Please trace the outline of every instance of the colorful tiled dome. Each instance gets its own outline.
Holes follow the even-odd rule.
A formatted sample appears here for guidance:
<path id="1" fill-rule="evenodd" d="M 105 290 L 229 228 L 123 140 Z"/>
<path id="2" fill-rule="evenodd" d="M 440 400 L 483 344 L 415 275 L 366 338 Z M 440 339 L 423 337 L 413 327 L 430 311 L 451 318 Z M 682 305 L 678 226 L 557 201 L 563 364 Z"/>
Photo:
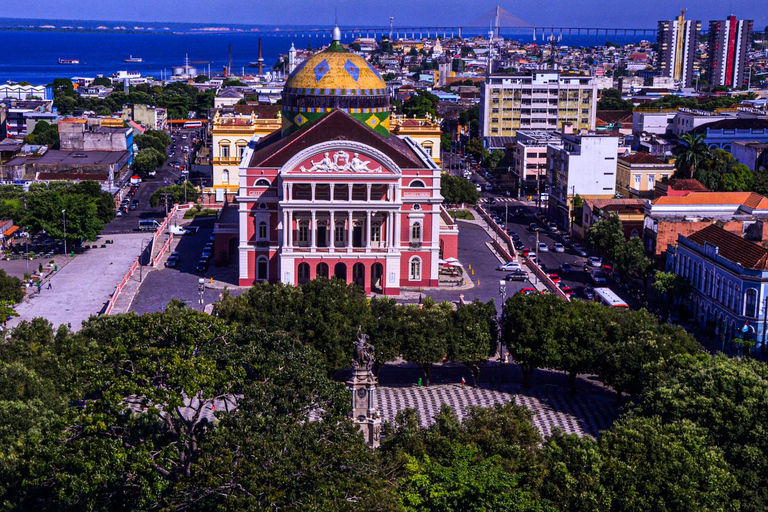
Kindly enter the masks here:
<path id="1" fill-rule="evenodd" d="M 283 93 L 283 133 L 287 134 L 321 117 L 332 110 L 337 109 L 343 110 L 383 135 L 389 135 L 389 96 L 386 85 L 376 70 L 363 58 L 344 49 L 341 43 L 340 29 L 334 28 L 332 44 L 325 51 L 315 54 L 295 69 L 286 82 Z"/>

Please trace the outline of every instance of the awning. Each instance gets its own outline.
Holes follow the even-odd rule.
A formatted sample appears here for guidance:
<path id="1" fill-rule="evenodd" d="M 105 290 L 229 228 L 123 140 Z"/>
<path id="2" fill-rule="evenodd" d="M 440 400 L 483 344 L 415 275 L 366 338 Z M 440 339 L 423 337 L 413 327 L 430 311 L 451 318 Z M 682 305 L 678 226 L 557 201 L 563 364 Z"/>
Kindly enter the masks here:
<path id="1" fill-rule="evenodd" d="M 6 237 L 10 236 L 14 233 L 19 229 L 19 228 L 20 227 L 15 225 L 10 228 L 4 231 L 3 234 Z"/>

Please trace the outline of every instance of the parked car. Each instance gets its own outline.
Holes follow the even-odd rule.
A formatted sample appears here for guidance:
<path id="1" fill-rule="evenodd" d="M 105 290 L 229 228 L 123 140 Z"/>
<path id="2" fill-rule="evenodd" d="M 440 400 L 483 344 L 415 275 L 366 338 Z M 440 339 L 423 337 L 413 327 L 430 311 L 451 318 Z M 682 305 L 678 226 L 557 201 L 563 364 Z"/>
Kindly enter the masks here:
<path id="1" fill-rule="evenodd" d="M 513 244 L 516 250 L 520 251 L 520 250 L 524 248 L 524 245 L 520 239 L 518 238 L 519 239 L 514 239 Z"/>
<path id="2" fill-rule="evenodd" d="M 202 251 L 201 257 L 204 258 L 208 259 L 208 258 L 212 257 L 212 249 L 207 249 L 207 248 Z"/>
<path id="3" fill-rule="evenodd" d="M 539 242 L 538 247 L 539 252 L 547 252 L 550 250 L 545 242 Z"/>
<path id="4" fill-rule="evenodd" d="M 488 203 L 492 205 L 497 203 L 495 202 L 497 202 L 495 197 L 491 197 L 488 199 Z M 490 187 L 487 187 L 487 189 L 490 189 Z"/>
<path id="5" fill-rule="evenodd" d="M 519 262 L 515 261 L 511 261 L 500 265 L 499 266 L 497 270 L 510 272 L 511 271 L 519 270 L 522 268 Z"/>
<path id="6" fill-rule="evenodd" d="M 574 250 L 579 256 L 586 257 L 588 254 L 585 247 L 583 245 L 579 244 L 574 244 L 573 247 Z"/>
<path id="7" fill-rule="evenodd" d="M 561 291 L 570 298 L 571 297 L 573 296 L 574 292 L 574 290 L 570 287 L 566 285 L 564 285 L 560 287 Z"/>
<path id="8" fill-rule="evenodd" d="M 583 288 L 583 294 L 585 298 L 589 299 L 593 299 L 594 297 L 594 289 L 593 287 L 589 285 L 585 285 Z"/>
<path id="9" fill-rule="evenodd" d="M 166 261 L 165 264 L 166 267 L 170 267 L 172 268 L 177 266 L 180 260 L 180 258 L 178 254 L 171 254 Z"/>
<path id="10" fill-rule="evenodd" d="M 196 267 L 197 272 L 204 272 L 208 269 L 209 265 L 209 260 L 207 259 L 200 259 Z"/>
<path id="11" fill-rule="evenodd" d="M 588 258 L 587 262 L 588 262 L 589 266 L 596 268 L 600 268 L 602 264 L 602 260 L 598 257 L 593 256 Z"/>
<path id="12" fill-rule="evenodd" d="M 539 231 L 540 229 L 539 225 L 536 223 L 531 223 L 529 226 L 529 230 L 535 232 Z"/>
<path id="13" fill-rule="evenodd" d="M 506 275 L 505 278 L 506 281 L 525 281 L 527 278 L 527 274 L 524 270 L 520 269 Z"/>
<path id="14" fill-rule="evenodd" d="M 522 288 L 519 293 L 525 295 L 529 295 L 536 294 L 539 292 L 534 288 Z"/>
<path id="15" fill-rule="evenodd" d="M 600 286 L 606 285 L 608 281 L 605 273 L 598 269 L 595 269 L 591 274 L 591 278 L 595 285 Z"/>
<path id="16" fill-rule="evenodd" d="M 554 283 L 558 283 L 561 281 L 561 277 L 557 274 L 553 273 L 549 273 L 548 276 Z"/>
<path id="17" fill-rule="evenodd" d="M 557 225 L 553 222 L 549 222 L 547 225 L 549 231 L 554 233 L 555 232 L 558 230 Z"/>
<path id="18" fill-rule="evenodd" d="M 553 248 L 554 252 L 563 253 L 565 250 L 565 248 L 563 244 L 558 242 L 556 242 L 553 244 Z"/>
<path id="19" fill-rule="evenodd" d="M 571 265 L 569 263 L 565 262 L 566 263 L 562 263 L 560 267 L 561 272 L 565 274 L 570 273 L 572 269 Z"/>

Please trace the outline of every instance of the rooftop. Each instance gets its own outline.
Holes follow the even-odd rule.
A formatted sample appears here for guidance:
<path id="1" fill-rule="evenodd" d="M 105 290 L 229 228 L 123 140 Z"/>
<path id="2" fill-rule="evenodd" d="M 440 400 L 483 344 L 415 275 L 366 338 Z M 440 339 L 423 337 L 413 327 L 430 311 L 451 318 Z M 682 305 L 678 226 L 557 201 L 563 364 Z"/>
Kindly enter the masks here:
<path id="1" fill-rule="evenodd" d="M 739 264 L 745 268 L 765 270 L 768 269 L 768 250 L 733 233 L 727 231 L 718 226 L 712 224 L 693 234 L 688 237 L 683 237 L 703 247 L 706 242 L 718 248 L 718 254 L 728 260 Z"/>
<path id="2" fill-rule="evenodd" d="M 626 156 L 619 157 L 618 161 L 630 164 L 645 165 L 667 165 L 665 162 L 655 157 L 649 153 L 643 152 L 639 152 Z"/>
<path id="3" fill-rule="evenodd" d="M 743 205 L 753 209 L 768 209 L 768 198 L 753 192 L 693 192 L 684 196 L 664 196 L 654 199 L 651 203 L 655 205 L 722 205 L 726 204 Z"/>
<path id="4" fill-rule="evenodd" d="M 16 157 L 5 164 L 11 166 L 30 164 L 39 165 L 41 164 L 48 165 L 113 165 L 117 163 L 127 155 L 127 151 L 75 151 L 49 150 L 43 156 Z"/>
<path id="5" fill-rule="evenodd" d="M 249 167 L 281 167 L 297 153 L 302 150 L 320 143 L 332 140 L 346 140 L 360 142 L 385 153 L 389 157 L 401 168 L 424 168 L 425 165 L 405 141 L 396 136 L 385 137 L 375 132 L 342 110 L 334 110 L 317 121 L 309 124 L 287 136 L 281 138 L 281 133 L 277 131 L 260 140 L 251 159 Z"/>
<path id="6" fill-rule="evenodd" d="M 764 130 L 768 131 L 768 119 L 744 118 L 729 118 L 701 125 L 693 130 L 693 134 L 704 134 L 709 130 Z"/>

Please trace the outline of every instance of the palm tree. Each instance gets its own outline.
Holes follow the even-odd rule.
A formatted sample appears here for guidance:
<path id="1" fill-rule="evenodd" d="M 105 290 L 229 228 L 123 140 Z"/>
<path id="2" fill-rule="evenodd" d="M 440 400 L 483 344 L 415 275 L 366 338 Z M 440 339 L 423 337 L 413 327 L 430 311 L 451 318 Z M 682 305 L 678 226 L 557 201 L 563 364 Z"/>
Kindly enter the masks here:
<path id="1" fill-rule="evenodd" d="M 710 156 L 710 151 L 707 145 L 704 141 L 704 136 L 700 134 L 696 135 L 690 132 L 682 134 L 679 138 L 680 144 L 677 163 L 678 170 L 682 172 L 687 172 L 690 178 L 694 178 L 695 169 L 702 161 Z"/>

